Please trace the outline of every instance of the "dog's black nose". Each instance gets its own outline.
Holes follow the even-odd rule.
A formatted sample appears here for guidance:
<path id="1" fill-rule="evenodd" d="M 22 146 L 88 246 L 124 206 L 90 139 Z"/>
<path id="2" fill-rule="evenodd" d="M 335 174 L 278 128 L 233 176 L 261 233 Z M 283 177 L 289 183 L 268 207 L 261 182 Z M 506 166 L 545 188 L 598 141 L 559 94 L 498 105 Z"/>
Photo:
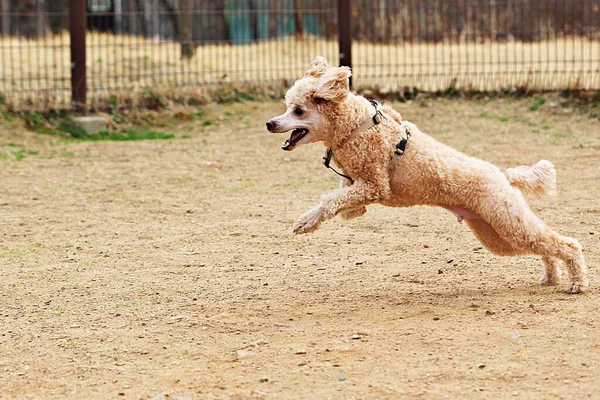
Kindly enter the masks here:
<path id="1" fill-rule="evenodd" d="M 277 125 L 275 121 L 271 120 L 270 120 L 266 122 L 266 126 L 268 131 L 272 131 L 276 126 Z"/>

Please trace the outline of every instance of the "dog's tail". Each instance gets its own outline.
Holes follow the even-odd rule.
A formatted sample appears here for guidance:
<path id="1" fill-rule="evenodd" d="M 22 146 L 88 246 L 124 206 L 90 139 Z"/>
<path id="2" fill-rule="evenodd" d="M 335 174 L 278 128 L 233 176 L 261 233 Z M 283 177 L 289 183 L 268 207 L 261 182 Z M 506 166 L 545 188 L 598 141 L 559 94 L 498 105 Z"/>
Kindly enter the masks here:
<path id="1" fill-rule="evenodd" d="M 513 168 L 509 168 L 503 171 L 512 186 L 518 188 L 526 195 L 530 195 L 534 197 L 540 197 L 556 195 L 556 171 L 552 162 L 545 160 L 541 160 L 532 166 L 521 166 Z"/>

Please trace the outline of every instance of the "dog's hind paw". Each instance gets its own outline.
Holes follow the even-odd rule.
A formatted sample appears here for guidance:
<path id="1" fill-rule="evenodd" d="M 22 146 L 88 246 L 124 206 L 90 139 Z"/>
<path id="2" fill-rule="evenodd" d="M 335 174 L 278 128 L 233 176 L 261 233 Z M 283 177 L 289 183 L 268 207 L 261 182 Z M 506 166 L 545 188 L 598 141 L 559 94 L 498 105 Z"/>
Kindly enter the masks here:
<path id="1" fill-rule="evenodd" d="M 311 209 L 302 215 L 298 220 L 294 228 L 294 234 L 301 234 L 308 233 L 316 231 L 319 227 L 320 223 L 322 222 L 324 213 L 321 207 L 316 207 Z"/>
<path id="2" fill-rule="evenodd" d="M 589 279 L 585 278 L 581 280 L 575 280 L 570 282 L 565 291 L 569 294 L 576 294 L 585 292 L 588 286 L 588 280 Z"/>

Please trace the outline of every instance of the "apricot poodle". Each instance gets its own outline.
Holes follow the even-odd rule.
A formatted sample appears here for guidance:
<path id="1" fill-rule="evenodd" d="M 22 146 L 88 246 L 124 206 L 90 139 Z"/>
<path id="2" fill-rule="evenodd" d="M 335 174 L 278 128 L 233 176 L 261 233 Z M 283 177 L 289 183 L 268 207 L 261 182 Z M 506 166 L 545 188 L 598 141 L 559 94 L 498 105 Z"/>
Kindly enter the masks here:
<path id="1" fill-rule="evenodd" d="M 575 239 L 560 235 L 549 227 L 532 212 L 523 195 L 545 195 L 554 192 L 556 174 L 552 162 L 542 160 L 533 166 L 502 169 L 482 160 L 468 156 L 437 141 L 421 131 L 413 124 L 402 120 L 401 116 L 389 106 L 381 106 L 349 90 L 350 69 L 346 67 L 331 67 L 323 57 L 316 57 L 303 78 L 296 81 L 286 94 L 286 113 L 267 121 L 268 131 L 278 133 L 293 131 L 282 147 L 289 152 L 301 144 L 323 142 L 327 149 L 327 166 L 330 158 L 339 169 L 342 178 L 340 187 L 322 196 L 322 200 L 298 219 L 293 232 L 300 234 L 315 231 L 322 222 L 339 214 L 345 218 L 355 218 L 365 214 L 367 205 L 375 203 L 396 207 L 426 205 L 443 207 L 455 214 L 459 222 L 464 220 L 479 240 L 491 251 L 499 255 L 520 255 L 531 254 L 540 256 L 543 263 L 542 285 L 557 285 L 560 279 L 561 265 L 565 265 L 569 279 L 567 293 L 581 293 L 588 287 L 586 264 L 580 243 Z"/>

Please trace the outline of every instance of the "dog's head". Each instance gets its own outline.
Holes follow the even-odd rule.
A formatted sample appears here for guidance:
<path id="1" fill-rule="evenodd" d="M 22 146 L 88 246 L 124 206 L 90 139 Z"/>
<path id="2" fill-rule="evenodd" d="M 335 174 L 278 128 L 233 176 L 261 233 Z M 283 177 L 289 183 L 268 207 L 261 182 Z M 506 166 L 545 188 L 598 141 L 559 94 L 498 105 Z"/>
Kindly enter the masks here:
<path id="1" fill-rule="evenodd" d="M 286 93 L 285 102 L 287 109 L 285 113 L 266 122 L 267 130 L 274 133 L 292 132 L 289 138 L 282 144 L 282 149 L 288 151 L 293 149 L 299 144 L 306 144 L 321 141 L 326 141 L 332 133 L 331 129 L 339 115 L 336 111 L 337 107 L 347 99 L 349 92 L 349 79 L 351 72 L 348 67 L 330 67 L 325 57 L 316 57 L 303 78 L 296 81 L 292 88 Z"/>

